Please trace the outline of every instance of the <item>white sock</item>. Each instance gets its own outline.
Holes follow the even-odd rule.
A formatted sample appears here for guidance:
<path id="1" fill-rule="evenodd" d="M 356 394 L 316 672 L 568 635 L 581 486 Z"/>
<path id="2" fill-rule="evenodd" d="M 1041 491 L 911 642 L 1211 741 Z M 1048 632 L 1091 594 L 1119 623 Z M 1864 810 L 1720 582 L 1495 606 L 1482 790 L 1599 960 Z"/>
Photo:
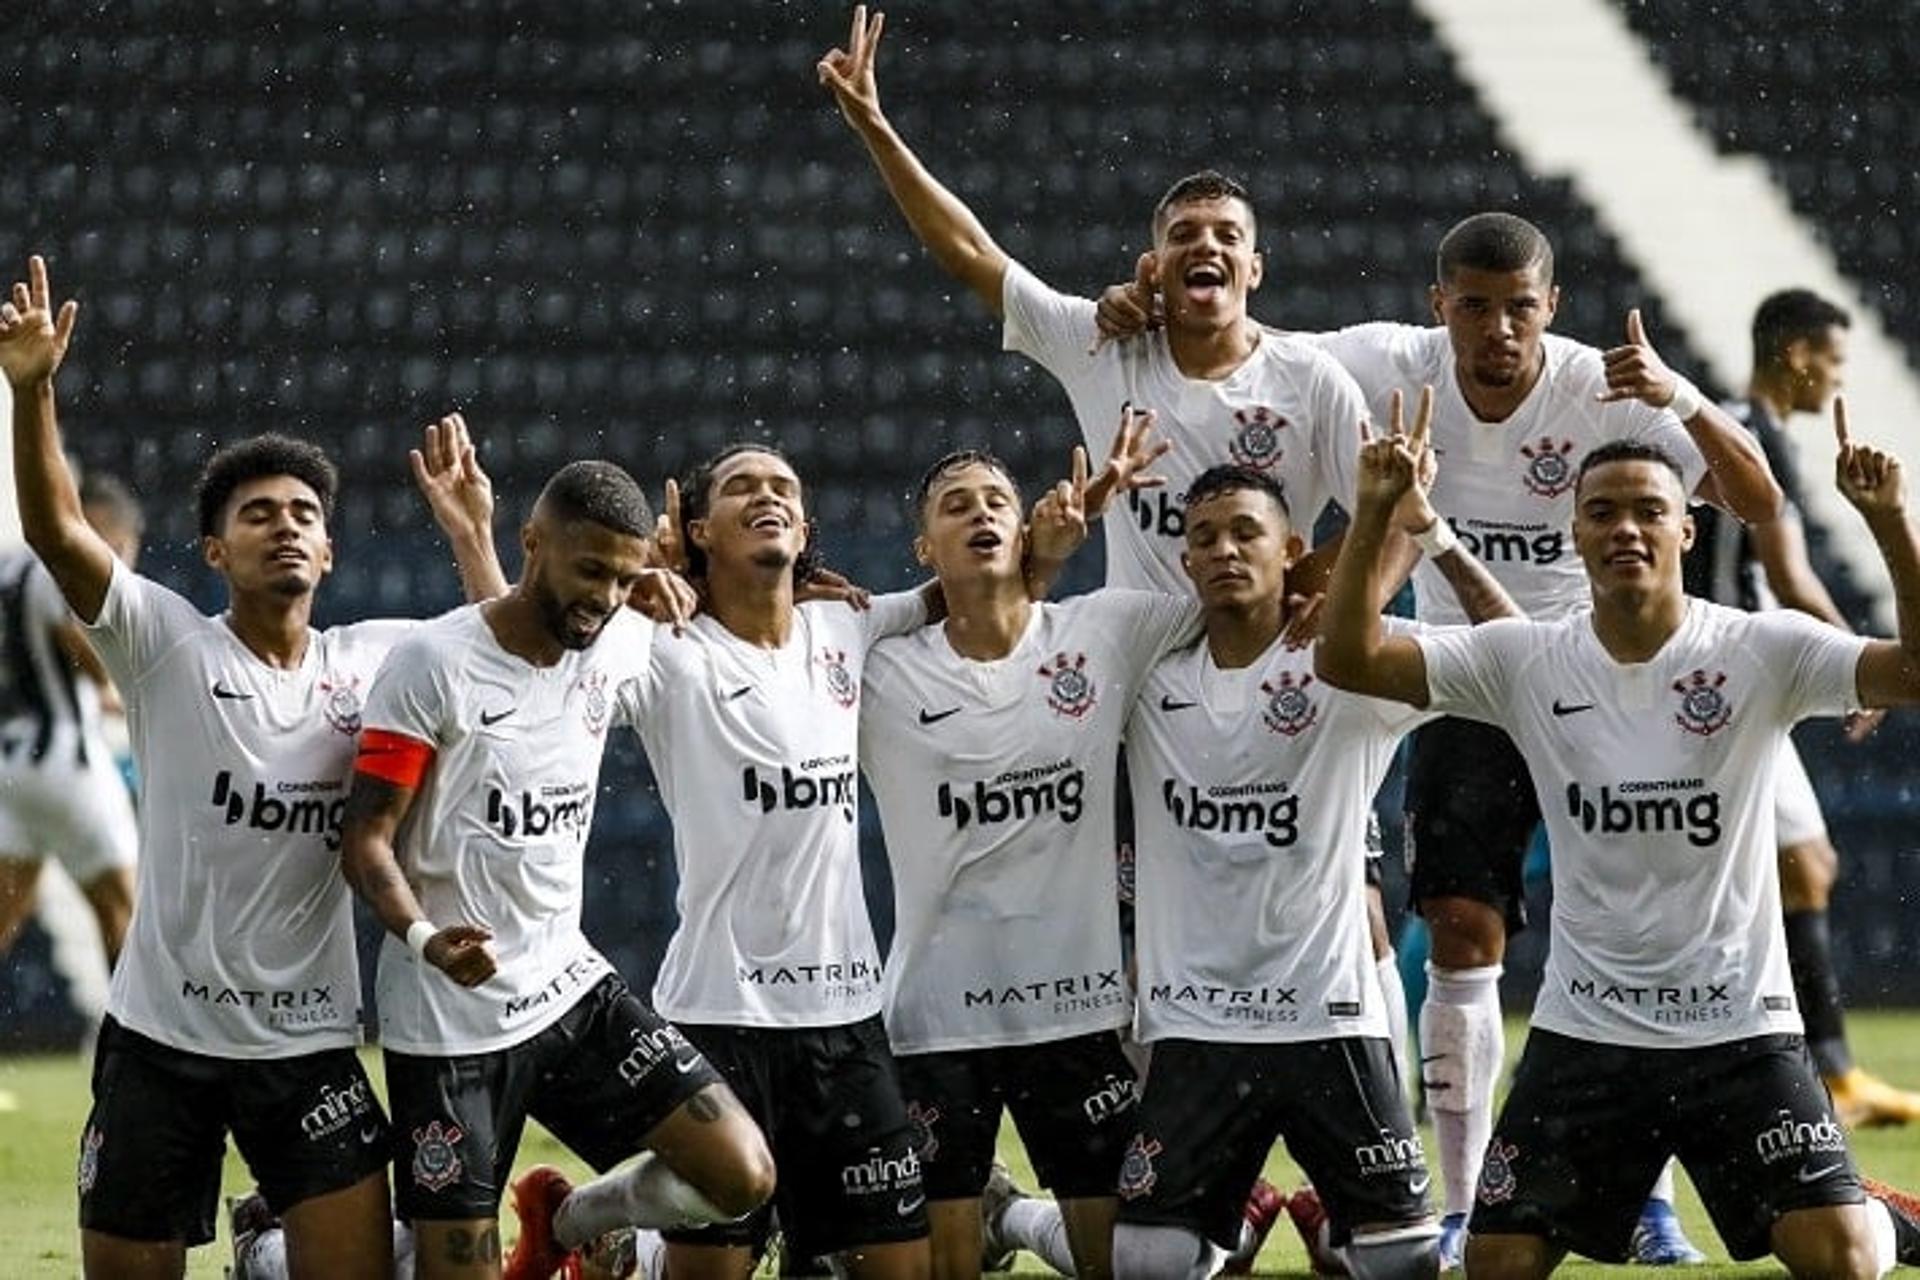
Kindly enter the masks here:
<path id="1" fill-rule="evenodd" d="M 665 1228 L 708 1224 L 730 1219 L 650 1151 L 572 1191 L 554 1212 L 553 1227 L 555 1241 L 569 1250 L 586 1244 L 606 1232 L 627 1226 Z"/>
<path id="2" fill-rule="evenodd" d="M 1410 1067 L 1414 1060 L 1405 990 L 1398 966 L 1397 954 L 1390 948 L 1376 963 L 1389 1030 L 1389 1037 L 1395 1070 L 1402 1084 L 1403 1096 L 1411 1103 L 1414 1077 Z"/>
<path id="3" fill-rule="evenodd" d="M 667 1273 L 666 1241 L 657 1229 L 649 1228 L 635 1229 L 634 1238 L 636 1261 L 634 1280 L 664 1280 Z"/>
<path id="4" fill-rule="evenodd" d="M 1662 1164 L 1660 1172 L 1648 1195 L 1649 1199 L 1663 1201 L 1670 1205 L 1674 1204 L 1675 1194 L 1674 1161 L 1670 1158 Z"/>
<path id="5" fill-rule="evenodd" d="M 1497 982 L 1503 970 L 1498 965 L 1462 970 L 1444 970 L 1428 963 L 1429 992 L 1420 1017 L 1422 1068 L 1445 1188 L 1445 1214 L 1470 1213 L 1485 1151 L 1493 1130 L 1492 1098 L 1505 1054 Z"/>
<path id="6" fill-rule="evenodd" d="M 395 1219 L 393 1227 L 394 1280 L 413 1280 L 415 1273 L 415 1243 L 413 1230 L 405 1223 Z"/>
<path id="7" fill-rule="evenodd" d="M 1003 1240 L 1033 1254 L 1062 1275 L 1075 1276 L 1076 1269 L 1063 1217 L 1057 1202 L 1049 1198 L 1035 1196 L 1017 1198 L 1008 1202 L 999 1218 L 998 1232 Z"/>

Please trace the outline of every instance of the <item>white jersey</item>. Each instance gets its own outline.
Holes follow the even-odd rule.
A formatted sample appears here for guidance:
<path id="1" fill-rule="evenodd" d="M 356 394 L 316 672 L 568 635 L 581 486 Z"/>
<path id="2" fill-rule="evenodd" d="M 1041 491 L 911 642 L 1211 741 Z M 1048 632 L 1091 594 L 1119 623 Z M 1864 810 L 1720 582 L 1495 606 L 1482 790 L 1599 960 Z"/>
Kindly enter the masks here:
<path id="1" fill-rule="evenodd" d="M 30 551 L 23 549 L 0 553 L 0 772 L 50 769 L 65 773 L 92 766 L 114 771 L 111 753 L 102 736 L 98 688 L 78 672 L 58 643 L 57 630 L 71 620 L 70 612 L 50 574 Z"/>
<path id="2" fill-rule="evenodd" d="M 895 882 L 896 926 L 887 969 L 886 1022 L 892 1048 L 902 1054 L 1048 1042 L 1127 1024 L 1131 1006 L 1121 957 L 1114 861 L 1116 759 L 1127 712 L 1151 664 L 1172 645 L 1195 634 L 1197 605 L 1162 594 L 1111 589 L 1033 608 L 1027 630 L 1007 658 L 983 663 L 958 656 L 937 624 L 877 646 L 869 662 L 862 725 L 862 764 L 878 805 Z"/>
<path id="3" fill-rule="evenodd" d="M 245 646 L 222 617 L 208 617 L 179 595 L 117 564 L 90 636 L 121 692 L 144 795 L 136 905 L 125 951 L 113 972 L 108 1012 L 126 1027 L 176 1048 L 220 1057 L 281 1058 L 357 1043 L 360 996 L 351 904 L 339 857 L 342 816 L 362 718 L 362 698 L 383 658 L 415 623 L 372 622 L 311 632 L 298 668 L 270 667 Z"/>
<path id="4" fill-rule="evenodd" d="M 459 986 L 388 933 L 380 955 L 376 991 L 382 1044 L 401 1053 L 454 1056 L 491 1052 L 524 1042 L 560 1018 L 612 969 L 581 932 L 584 861 L 608 727 L 633 720 L 632 690 L 649 659 L 653 625 L 633 610 L 618 610 L 591 647 L 566 651 L 553 666 L 535 666 L 501 646 L 478 605 L 469 605 L 423 627 L 392 653 L 367 698 L 366 725 L 427 744 L 436 752 L 398 840 L 397 857 L 428 919 L 441 927 L 458 923 L 487 927 L 498 968 L 493 976 L 473 989 Z"/>
<path id="5" fill-rule="evenodd" d="M 1671 410 L 1653 408 L 1635 400 L 1601 403 L 1596 398 L 1606 387 L 1600 351 L 1557 334 L 1543 336 L 1544 370 L 1523 403 L 1501 423 L 1482 421 L 1464 399 L 1447 330 L 1381 322 L 1311 336 L 1356 378 L 1378 420 L 1384 420 L 1392 391 L 1401 390 L 1410 415 L 1424 385 L 1432 385 L 1435 396 L 1431 433 L 1439 467 L 1430 502 L 1528 617 L 1551 621 L 1588 604 L 1590 596 L 1584 570 L 1572 545 L 1573 487 L 1578 465 L 1589 451 L 1609 441 L 1631 439 L 1661 447 L 1679 463 L 1690 494 L 1706 473 L 1706 463 L 1692 437 Z M 1470 621 L 1440 571 L 1424 556 L 1413 571 L 1417 617 L 1433 624 L 1463 624 Z"/>
<path id="6" fill-rule="evenodd" d="M 879 1013 L 882 973 L 860 876 L 857 768 L 861 675 L 875 640 L 921 624 L 926 609 L 916 592 L 877 597 L 865 612 L 834 601 L 798 605 L 788 642 L 774 650 L 749 644 L 703 613 L 678 637 L 660 634 L 640 694 L 640 733 L 674 829 L 679 921 L 653 988 L 659 1015 L 677 1022 L 772 1028 L 845 1025 Z"/>
<path id="7" fill-rule="evenodd" d="M 1685 1047 L 1802 1030 L 1785 948 L 1776 865 L 1774 782 L 1782 744 L 1792 724 L 1808 716 L 1843 713 L 1854 705 L 1863 641 L 1798 613 L 1750 614 L 1690 598 L 1683 624 L 1648 663 L 1619 664 L 1601 648 L 1588 611 L 1551 623 L 1507 620 L 1420 636 L 1434 710 L 1495 722 L 1511 735 L 1529 766 L 1552 843 L 1553 908 L 1549 951 L 1533 1025 L 1585 1040 L 1645 1047 Z"/>
<path id="8" fill-rule="evenodd" d="M 1050 372 L 1067 392 L 1095 468 L 1101 466 L 1114 440 L 1124 405 L 1156 411 L 1156 436 L 1174 448 L 1154 469 L 1168 478 L 1166 487 L 1127 494 L 1127 511 L 1113 510 L 1105 520 L 1108 585 L 1149 589 L 1185 597 L 1192 587 L 1181 566 L 1185 521 L 1183 494 L 1198 474 L 1215 465 L 1238 462 L 1271 474 L 1283 484 L 1295 526 L 1309 539 L 1315 521 L 1328 501 L 1351 506 L 1365 402 L 1352 378 L 1307 340 L 1263 330 L 1257 348 L 1236 370 L 1217 380 L 1190 379 L 1174 364 L 1164 332 L 1155 331 L 1090 352 L 1096 336 L 1093 300 L 1056 293 L 1017 263 L 1009 263 L 1003 291 L 1005 348 L 1027 354 Z"/>
<path id="9" fill-rule="evenodd" d="M 1372 948 L 1365 894 L 1366 829 L 1372 801 L 1403 734 L 1432 714 L 1334 689 L 1314 677 L 1312 651 L 1290 651 L 1280 639 L 1245 669 L 1221 670 L 1203 641 L 1170 655 L 1152 671 L 1132 712 L 1127 738 L 1136 830 L 1137 1038 L 1144 1043 L 1170 1037 L 1210 1041 L 1279 1042 L 1389 1034 Z"/>

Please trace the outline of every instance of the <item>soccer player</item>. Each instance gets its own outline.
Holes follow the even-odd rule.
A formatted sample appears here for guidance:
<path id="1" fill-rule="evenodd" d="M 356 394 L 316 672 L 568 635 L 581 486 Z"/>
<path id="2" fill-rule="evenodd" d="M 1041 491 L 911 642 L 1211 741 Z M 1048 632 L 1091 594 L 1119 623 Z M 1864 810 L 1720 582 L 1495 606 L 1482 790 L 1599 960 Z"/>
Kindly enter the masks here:
<path id="1" fill-rule="evenodd" d="M 14 473 L 24 533 L 92 640 L 125 700 L 145 799 L 135 909 L 94 1062 L 93 1105 L 81 1141 L 78 1180 L 84 1269 L 90 1277 L 180 1276 L 187 1247 L 212 1239 L 225 1135 L 230 1131 L 272 1208 L 285 1218 L 296 1276 L 388 1277 L 392 1245 L 386 1176 L 388 1125 L 357 1058 L 359 988 L 349 893 L 338 866 L 339 827 L 366 686 L 404 624 L 365 624 L 316 631 L 308 624 L 316 588 L 333 564 L 326 524 L 335 491 L 335 469 L 317 447 L 280 436 L 251 437 L 211 458 L 195 493 L 205 561 L 226 581 L 229 608 L 216 618 L 126 567 L 85 519 L 55 422 L 54 378 L 75 327 L 76 303 L 53 309 L 45 261 L 36 256 L 0 311 L 0 363 L 14 391 Z M 490 537 L 491 490 L 454 418 L 413 459 L 415 473 L 475 592 L 496 589 L 501 577 Z"/>
<path id="2" fill-rule="evenodd" d="M 4 956 L 32 909 L 45 856 L 54 855 L 84 894 L 96 917 L 109 971 L 117 961 L 132 913 L 137 830 L 126 784 L 101 730 L 103 699 L 117 698 L 107 673 L 49 573 L 28 550 L 0 554 L 0 632 L 4 632 L 4 658 L 0 658 L 0 956 Z M 137 560 L 142 519 L 138 501 L 115 476 L 89 472 L 80 483 L 82 516 L 129 569 Z"/>
<path id="3" fill-rule="evenodd" d="M 766 1240 L 774 1207 L 788 1248 L 801 1257 L 838 1255 L 857 1277 L 918 1277 L 927 1273 L 926 1214 L 920 1167 L 881 1022 L 881 969 L 863 894 L 858 851 L 857 737 L 862 669 L 877 638 L 920 624 L 928 606 L 919 593 L 877 597 L 865 611 L 838 601 L 795 602 L 796 583 L 814 563 L 803 489 L 791 465 L 770 445 L 740 445 L 721 451 L 669 493 L 669 507 L 692 578 L 704 587 L 703 610 L 679 635 L 659 635 L 631 693 L 639 733 L 673 825 L 680 919 L 655 982 L 653 1002 L 719 1070 L 766 1133 L 779 1174 L 774 1203 L 740 1222 L 666 1233 L 670 1275 L 746 1277 Z"/>
<path id="4" fill-rule="evenodd" d="M 1682 466 L 1654 442 L 1614 440 L 1586 454 L 1573 473 L 1573 544 L 1589 587 L 1591 607 L 1552 621 L 1509 621 L 1412 637 L 1384 635 L 1373 608 L 1389 511 L 1415 466 L 1405 446 L 1365 460 L 1360 503 L 1336 568 L 1315 671 L 1342 688 L 1501 724 L 1526 758 L 1553 843 L 1555 903 L 1547 963 L 1531 1033 L 1480 1173 L 1466 1261 L 1470 1275 L 1506 1278 L 1546 1275 L 1570 1249 L 1599 1260 L 1623 1260 L 1648 1182 L 1670 1154 L 1687 1166 L 1729 1251 L 1740 1260 L 1772 1252 L 1794 1274 L 1872 1276 L 1913 1247 L 1913 1223 L 1866 1196 L 1801 1034 L 1780 922 L 1772 785 L 1786 731 L 1802 717 L 1920 700 L 1920 544 L 1908 524 L 1898 461 L 1849 440 L 1843 406 L 1836 402 L 1839 486 L 1873 531 L 1894 581 L 1901 641 L 1865 641 L 1789 612 L 1740 613 L 1683 594 L 1680 557 L 1693 536 Z"/>
<path id="5" fill-rule="evenodd" d="M 1435 568 L 1434 548 L 1457 537 L 1483 562 L 1528 617 L 1553 621 L 1584 605 L 1587 588 L 1569 548 L 1574 462 L 1600 443 L 1628 438 L 1656 444 L 1677 459 L 1689 494 L 1717 502 L 1747 521 L 1772 519 L 1781 497 L 1759 449 L 1737 423 L 1666 366 L 1648 340 L 1637 310 L 1627 317 L 1626 344 L 1603 352 L 1548 332 L 1558 301 L 1552 245 L 1537 227 L 1510 213 L 1480 213 L 1458 223 L 1440 241 L 1430 295 L 1435 327 L 1366 323 L 1311 338 L 1351 373 L 1376 411 L 1397 391 L 1410 402 L 1428 385 L 1436 389 L 1432 445 L 1444 460 L 1431 500 L 1444 522 L 1413 574 L 1417 618 L 1441 625 L 1465 620 Z M 1413 901 L 1432 930 L 1431 985 L 1419 1019 L 1422 1073 L 1445 1188 L 1443 1262 L 1455 1265 L 1493 1113 L 1493 1093 L 1505 1054 L 1497 989 L 1508 931 L 1524 925 L 1521 867 L 1539 813 L 1523 760 L 1498 728 L 1444 716 L 1414 734 L 1406 796 Z M 1164 264 L 1143 262 L 1133 285 L 1107 289 L 1100 310 L 1104 332 L 1119 334 L 1151 321 L 1154 279 L 1165 293 Z M 1650 1236 L 1674 1257 L 1692 1253 L 1662 1201 L 1649 1206 Z"/>
<path id="6" fill-rule="evenodd" d="M 1800 481 L 1783 433 L 1790 413 L 1822 413 L 1841 386 L 1850 318 L 1845 310 L 1804 288 L 1769 295 L 1757 308 L 1752 325 L 1754 361 L 1746 396 L 1725 406 L 1759 441 L 1787 497 L 1780 519 L 1744 527 L 1710 509 L 1696 513 L 1696 540 L 1684 563 L 1688 593 L 1740 609 L 1793 608 L 1844 629 L 1849 625 L 1810 564 L 1800 514 Z M 1846 1039 L 1843 1002 L 1833 964 L 1827 909 L 1838 861 L 1806 769 L 1790 741 L 1783 749 L 1776 794 L 1780 875 L 1789 961 L 1808 1034 L 1808 1046 L 1826 1082 L 1843 1125 L 1900 1124 L 1920 1118 L 1920 1095 L 1887 1084 L 1855 1065 Z M 1859 742 L 1877 725 L 1881 712 L 1854 717 L 1848 739 Z"/>
<path id="7" fill-rule="evenodd" d="M 652 513 L 628 473 L 608 462 L 574 462 L 551 477 L 522 532 L 525 573 L 509 594 L 438 618 L 396 648 L 371 689 L 343 838 L 346 875 L 388 928 L 376 989 L 399 1156 L 398 1212 L 414 1224 L 416 1273 L 428 1279 L 500 1275 L 497 1207 L 527 1116 L 533 1115 L 604 1175 L 577 1190 L 549 1175 L 520 1183 L 523 1232 L 506 1273 L 545 1280 L 577 1248 L 611 1228 L 713 1222 L 745 1216 L 772 1194 L 773 1165 L 759 1131 L 715 1072 L 677 1030 L 645 1008 L 580 931 L 583 862 L 607 731 L 636 718 L 635 688 L 649 664 L 653 626 L 624 606 L 646 580 L 670 598 L 672 574 L 651 568 Z"/>
<path id="8" fill-rule="evenodd" d="M 935 1276 L 976 1276 L 981 1268 L 981 1205 L 1003 1112 L 1011 1111 L 1041 1180 L 1058 1197 L 1079 1275 L 1109 1275 L 1116 1178 L 1131 1125 L 1136 1083 L 1116 1033 L 1131 1020 L 1116 897 L 1092 891 L 1111 880 L 1117 755 L 1127 709 L 1151 662 L 1195 628 L 1192 603 L 1158 593 L 1110 589 L 1056 603 L 1031 601 L 1025 568 L 1028 534 L 1018 487 L 992 455 L 966 450 L 936 461 L 916 490 L 916 557 L 934 570 L 947 606 L 944 621 L 877 644 L 868 661 L 860 712 L 862 766 L 875 795 L 893 867 L 897 923 L 886 969 L 886 1026 L 913 1121 L 930 1210 Z M 1048 493 L 1048 503 L 1085 512 L 1086 452 L 1076 449 L 1074 479 Z M 1129 415 L 1119 438 L 1130 438 L 1144 415 Z"/>
<path id="9" fill-rule="evenodd" d="M 1287 567 L 1302 549 L 1278 486 L 1260 471 L 1227 465 L 1204 472 L 1186 493 L 1186 568 L 1203 607 L 1206 640 L 1160 661 L 1133 707 L 1128 733 L 1139 828 L 1138 1035 L 1155 1053 L 1121 1185 L 1124 1202 L 1114 1252 L 1121 1277 L 1204 1277 L 1237 1241 L 1244 1198 L 1277 1134 L 1308 1173 L 1348 1272 L 1363 1277 L 1434 1275 L 1438 1230 L 1427 1201 L 1428 1173 L 1393 1062 L 1368 933 L 1360 845 L 1375 793 L 1401 736 L 1425 715 L 1402 706 L 1349 695 L 1315 680 L 1312 654 L 1285 646 Z M 1473 620 L 1516 612 L 1486 570 L 1456 546 L 1443 569 Z M 1418 536 L 1437 521 L 1424 499 L 1430 474 L 1405 494 L 1405 528 Z M 1431 401 L 1422 401 L 1410 448 L 1421 458 Z"/>

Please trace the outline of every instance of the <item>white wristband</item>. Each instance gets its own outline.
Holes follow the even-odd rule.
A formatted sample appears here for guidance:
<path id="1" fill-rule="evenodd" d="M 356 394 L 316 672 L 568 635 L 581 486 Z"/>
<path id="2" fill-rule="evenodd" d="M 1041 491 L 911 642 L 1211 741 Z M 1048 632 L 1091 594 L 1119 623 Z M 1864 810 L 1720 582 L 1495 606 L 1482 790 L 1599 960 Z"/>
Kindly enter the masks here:
<path id="1" fill-rule="evenodd" d="M 1683 423 L 1690 420 L 1700 412 L 1704 405 L 1704 399 L 1698 389 L 1688 379 L 1676 376 L 1675 390 L 1667 406 Z"/>
<path id="2" fill-rule="evenodd" d="M 413 922 L 408 928 L 405 935 L 405 943 L 415 957 L 424 960 L 424 953 L 427 943 L 438 931 L 435 925 L 424 918 Z"/>
<path id="3" fill-rule="evenodd" d="M 1434 559 L 1456 548 L 1459 544 L 1458 535 L 1446 519 L 1437 517 L 1428 528 L 1412 536 L 1414 542 L 1428 559 Z"/>

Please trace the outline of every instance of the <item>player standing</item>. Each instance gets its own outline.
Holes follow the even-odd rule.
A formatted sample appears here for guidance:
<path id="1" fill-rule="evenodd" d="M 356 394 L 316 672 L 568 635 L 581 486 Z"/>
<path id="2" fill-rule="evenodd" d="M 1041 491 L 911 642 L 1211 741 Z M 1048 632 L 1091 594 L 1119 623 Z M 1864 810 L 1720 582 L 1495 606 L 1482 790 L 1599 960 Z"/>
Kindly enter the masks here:
<path id="1" fill-rule="evenodd" d="M 1914 1246 L 1914 1224 L 1866 1197 L 1801 1036 L 1780 922 L 1773 825 L 1773 778 L 1786 730 L 1801 717 L 1920 700 L 1920 546 L 1907 522 L 1899 463 L 1849 441 L 1839 405 L 1839 484 L 1874 532 L 1896 586 L 1902 641 L 1864 641 L 1787 612 L 1745 614 L 1684 596 L 1679 560 L 1692 535 L 1684 473 L 1672 457 L 1648 441 L 1613 441 L 1587 454 L 1574 472 L 1573 544 L 1590 585 L 1592 608 L 1554 621 L 1506 621 L 1470 630 L 1384 637 L 1370 603 L 1382 577 L 1381 547 L 1392 501 L 1410 483 L 1414 462 L 1404 447 L 1386 454 L 1367 483 L 1336 569 L 1316 672 L 1339 687 L 1502 724 L 1525 754 L 1554 845 L 1555 906 L 1547 965 L 1528 1043 L 1480 1174 L 1466 1264 L 1473 1275 L 1545 1276 L 1570 1249 L 1601 1260 L 1623 1259 L 1646 1187 L 1669 1154 L 1686 1164 L 1727 1247 L 1737 1259 L 1773 1252 L 1794 1275 L 1873 1275 Z"/>
<path id="2" fill-rule="evenodd" d="M 212 1239 L 224 1137 L 230 1131 L 272 1207 L 285 1218 L 296 1276 L 388 1277 L 392 1244 L 386 1180 L 388 1125 L 355 1054 L 359 992 L 349 895 L 338 864 L 339 823 L 360 720 L 362 690 L 406 624 L 372 623 L 315 631 L 308 625 L 316 588 L 333 564 L 326 524 L 337 477 L 319 448 L 280 436 L 255 436 L 211 458 L 195 493 L 205 560 L 227 583 L 229 610 L 211 619 L 176 594 L 128 570 L 87 523 L 59 442 L 53 380 L 74 329 L 76 303 L 53 309 L 45 264 L 37 257 L 0 312 L 0 362 L 14 390 L 14 470 L 23 528 L 124 695 L 145 800 L 136 909 L 95 1056 L 92 1110 L 82 1137 L 78 1179 L 84 1269 L 90 1277 L 180 1276 L 187 1247 Z M 456 419 L 448 419 L 413 467 L 475 593 L 496 589 L 501 577 L 490 538 L 491 492 Z"/>

